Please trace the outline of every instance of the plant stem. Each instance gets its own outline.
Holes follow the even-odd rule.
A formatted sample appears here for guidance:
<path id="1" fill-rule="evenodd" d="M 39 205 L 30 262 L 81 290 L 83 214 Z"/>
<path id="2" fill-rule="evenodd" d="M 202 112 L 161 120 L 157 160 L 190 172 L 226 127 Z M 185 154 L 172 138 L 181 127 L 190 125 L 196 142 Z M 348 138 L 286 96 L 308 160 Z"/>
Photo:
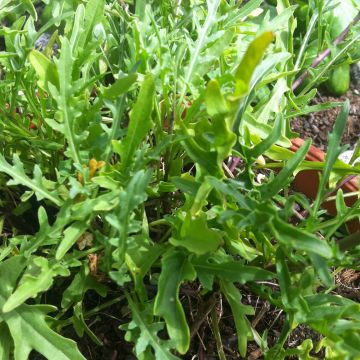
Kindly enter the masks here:
<path id="1" fill-rule="evenodd" d="M 85 313 L 84 314 L 84 319 L 86 319 L 92 316 L 109 307 L 121 301 L 126 297 L 124 295 L 117 298 L 111 300 L 100 305 L 99 305 Z M 59 320 L 61 328 L 63 328 L 72 324 L 73 322 L 73 317 L 60 321 L 62 320 Z"/>
<path id="2" fill-rule="evenodd" d="M 111 130 L 108 142 L 108 148 L 106 149 L 105 158 L 104 157 L 105 162 L 108 162 L 112 153 L 112 141 L 115 140 L 120 127 L 120 123 L 124 112 L 125 99 L 125 95 L 122 95 L 116 102 L 116 104 L 112 107 L 113 115 L 113 122 L 111 128 Z"/>
<path id="3" fill-rule="evenodd" d="M 334 40 L 333 45 L 334 46 L 336 46 L 343 42 L 350 30 L 351 26 L 355 25 L 360 19 L 360 11 L 354 19 L 353 19 L 352 23 L 348 25 L 338 37 Z M 315 68 L 327 57 L 331 54 L 331 50 L 329 47 L 320 54 L 316 57 L 310 66 L 311 68 Z M 295 91 L 303 82 L 309 75 L 310 74 L 308 70 L 306 70 L 293 82 L 292 87 L 292 91 Z"/>
<path id="4" fill-rule="evenodd" d="M 301 48 L 300 48 L 299 52 L 295 65 L 295 69 L 298 69 L 301 63 L 302 58 L 309 40 L 311 33 L 317 21 L 318 15 L 317 13 L 314 13 L 311 18 L 309 24 L 307 31 L 302 42 Z"/>
<path id="5" fill-rule="evenodd" d="M 152 222 L 149 223 L 149 227 L 152 227 L 160 225 L 169 225 L 169 222 L 165 219 L 160 219 L 156 220 Z"/>

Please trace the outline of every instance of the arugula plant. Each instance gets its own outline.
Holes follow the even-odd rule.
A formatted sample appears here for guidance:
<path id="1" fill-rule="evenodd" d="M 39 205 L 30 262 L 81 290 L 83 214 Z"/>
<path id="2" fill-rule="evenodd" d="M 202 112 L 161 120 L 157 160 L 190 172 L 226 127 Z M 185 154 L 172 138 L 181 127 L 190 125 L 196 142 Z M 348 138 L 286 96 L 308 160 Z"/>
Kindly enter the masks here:
<path id="1" fill-rule="evenodd" d="M 1 74 L 1 145 L 0 164 L 2 244 L 0 250 L 0 354 L 3 359 L 27 359 L 33 349 L 48 358 L 65 359 L 84 359 L 74 342 L 61 335 L 63 329 L 72 325 L 78 336 L 87 336 L 99 347 L 101 342 L 86 322 L 101 309 L 122 302 L 127 308 L 132 320 L 121 319 L 126 339 L 134 344 L 134 354 L 140 359 L 177 359 L 189 352 L 196 328 L 182 299 L 185 286 L 197 285 L 197 299 L 225 300 L 233 315 L 239 355 L 245 358 L 249 341 L 255 342 L 266 358 L 309 357 L 314 345 L 309 338 L 297 349 L 287 349 L 284 345 L 292 330 L 303 323 L 322 335 L 322 340 L 313 351 L 323 348 L 330 358 L 352 359 L 359 356 L 359 303 L 333 293 L 335 275 L 340 268 L 358 269 L 359 249 L 355 240 L 340 248 L 337 242 L 348 220 L 359 217 L 359 201 L 349 210 L 340 192 L 337 199 L 338 216 L 329 220 L 320 205 L 336 179 L 351 174 L 359 174 L 359 165 L 347 165 L 335 160 L 343 150 L 340 141 L 349 109 L 349 103 L 308 105 L 317 92 L 309 84 L 299 95 L 291 92 L 291 83 L 300 74 L 306 53 L 302 47 L 297 56 L 294 44 L 296 24 L 295 5 L 279 0 L 276 8 L 259 0 L 251 0 L 243 5 L 233 0 L 124 2 L 102 0 L 60 1 L 50 2 L 25 1 L 17 9 L 21 16 L 1 30 L 5 46 L 0 54 Z M 329 153 L 324 164 L 304 162 L 309 141 L 295 155 L 286 149 L 291 143 L 290 121 L 294 117 L 335 106 L 343 107 L 330 137 Z M 255 309 L 241 301 L 244 286 L 285 313 L 283 328 L 275 346 L 268 345 L 267 330 L 260 334 L 251 322 Z M 313 204 L 301 195 L 289 192 L 290 179 L 298 170 L 323 169 L 318 196 Z M 95 292 L 103 302 L 97 309 L 87 309 L 86 299 Z M 50 33 L 48 45 L 41 51 L 35 48 L 35 42 L 45 31 Z M 317 37 L 325 25 L 319 21 L 310 27 L 306 37 Z M 224 357 L 219 327 L 213 326 L 219 357 Z M 357 39 L 355 28 L 343 44 L 343 55 Z M 55 304 L 46 299 L 60 286 L 62 290 L 62 300 Z M 321 14 L 329 3 L 313 3 L 314 14 Z M 295 204 L 299 204 L 310 216 L 296 218 Z M 259 183 L 256 176 L 260 168 L 267 169 L 265 179 Z M 12 11 L 16 2 L 6 1 L 1 7 Z M 117 288 L 117 297 L 109 299 L 109 288 Z M 213 325 L 218 314 L 213 310 Z M 239 166 L 231 168 L 237 158 Z"/>

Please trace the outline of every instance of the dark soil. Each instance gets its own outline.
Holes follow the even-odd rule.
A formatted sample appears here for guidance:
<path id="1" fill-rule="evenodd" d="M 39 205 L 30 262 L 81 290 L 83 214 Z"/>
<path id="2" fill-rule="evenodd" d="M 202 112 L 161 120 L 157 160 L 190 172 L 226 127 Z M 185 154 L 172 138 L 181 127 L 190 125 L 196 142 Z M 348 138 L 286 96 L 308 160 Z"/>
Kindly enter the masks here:
<path id="1" fill-rule="evenodd" d="M 300 138 L 310 138 L 313 140 L 313 144 L 321 149 L 326 151 L 328 140 L 328 136 L 332 129 L 337 116 L 340 110 L 339 108 L 334 108 L 328 110 L 310 114 L 310 115 L 294 119 L 291 124 L 294 131 L 300 134 Z M 344 144 L 349 144 L 352 149 L 360 137 L 360 93 L 357 89 L 353 88 L 340 98 L 335 98 L 327 96 L 319 95 L 313 100 L 313 105 L 321 103 L 335 101 L 337 102 L 349 99 L 350 103 L 350 111 L 345 131 L 342 139 Z"/>

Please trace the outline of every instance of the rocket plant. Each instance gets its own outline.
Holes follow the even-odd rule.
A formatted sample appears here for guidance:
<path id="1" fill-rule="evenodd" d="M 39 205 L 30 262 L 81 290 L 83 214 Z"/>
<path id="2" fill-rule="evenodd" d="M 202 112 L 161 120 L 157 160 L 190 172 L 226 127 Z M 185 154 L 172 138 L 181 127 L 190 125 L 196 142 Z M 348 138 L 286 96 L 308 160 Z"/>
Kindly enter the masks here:
<path id="1" fill-rule="evenodd" d="M 130 316 L 118 315 L 125 339 L 133 344 L 134 355 L 140 359 L 179 359 L 189 354 L 195 328 L 182 294 L 185 286 L 195 286 L 197 299 L 213 299 L 212 323 L 219 358 L 224 358 L 215 303 L 225 301 L 233 316 L 238 355 L 245 358 L 249 341 L 257 344 L 266 359 L 283 359 L 293 356 L 310 360 L 323 348 L 328 359 L 354 359 L 360 357 L 360 304 L 336 293 L 335 275 L 342 269 L 359 269 L 360 248 L 357 241 L 338 246 L 347 235 L 345 223 L 360 216 L 359 200 L 349 209 L 340 190 L 336 194 L 337 217 L 329 218 L 321 206 L 325 196 L 343 177 L 360 174 L 360 165 L 347 165 L 336 159 L 345 149 L 340 142 L 349 110 L 348 101 L 311 105 L 317 86 L 337 64 L 352 62 L 351 50 L 359 44 L 359 30 L 356 23 L 323 65 L 311 70 L 306 63 L 314 57 L 306 51 L 310 40 L 317 38 L 319 52 L 333 45 L 324 15 L 338 4 L 334 1 L 307 1 L 314 18 L 299 43 L 295 1 L 279 0 L 275 6 L 260 0 L 241 2 L 230 0 L 153 1 L 68 0 L 19 2 L 10 0 L 0 2 L 1 34 L 3 41 L 0 57 L 0 189 L 1 193 L 0 302 L 0 359 L 27 359 L 33 350 L 50 359 L 85 359 L 74 341 L 63 334 L 70 325 L 80 337 L 85 336 L 101 347 L 101 341 L 88 325 L 99 309 L 122 304 Z M 310 140 L 295 154 L 288 150 L 295 133 L 289 128 L 293 118 L 333 107 L 342 108 L 329 138 L 328 154 L 324 163 L 304 162 Z M 244 286 L 258 297 L 281 310 L 285 316 L 277 343 L 269 345 L 267 332 L 251 325 L 256 309 L 242 300 Z M 309 168 L 321 170 L 320 188 L 314 202 L 290 190 L 291 179 L 298 171 Z M 298 348 L 285 348 L 286 339 L 298 325 L 306 325 L 322 337 L 318 344 L 307 338 Z M 292 91 L 292 82 L 307 69 L 310 80 L 298 91 Z M 95 309 L 88 307 L 87 298 L 96 296 L 101 304 Z M 39 48 L 34 45 L 44 33 L 48 42 Z"/>

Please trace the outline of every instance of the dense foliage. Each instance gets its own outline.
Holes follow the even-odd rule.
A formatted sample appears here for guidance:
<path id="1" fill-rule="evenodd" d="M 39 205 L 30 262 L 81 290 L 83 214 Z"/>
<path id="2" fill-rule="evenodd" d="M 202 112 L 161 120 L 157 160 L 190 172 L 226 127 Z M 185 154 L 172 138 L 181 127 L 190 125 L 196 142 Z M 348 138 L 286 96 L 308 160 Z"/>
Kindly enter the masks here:
<path id="1" fill-rule="evenodd" d="M 344 176 L 360 174 L 360 165 L 347 165 L 336 159 L 345 148 L 339 144 L 349 109 L 349 103 L 309 104 L 317 92 L 314 87 L 326 80 L 331 71 L 357 60 L 360 33 L 356 24 L 338 46 L 332 46 L 335 38 L 331 20 L 338 6 L 351 8 L 356 17 L 358 2 L 278 0 L 276 4 L 253 0 L 242 3 L 233 0 L 135 1 L 76 0 L 32 1 L 0 1 L 2 48 L 0 55 L 0 123 L 1 131 L 0 180 L 1 188 L 0 309 L 0 359 L 27 359 L 32 349 L 50 359 L 84 359 L 74 342 L 61 335 L 63 329 L 72 325 L 79 336 L 88 336 L 100 347 L 100 341 L 87 325 L 97 310 L 85 307 L 87 296 L 108 297 L 100 306 L 101 310 L 121 300 L 132 318 L 121 325 L 126 340 L 134 344 L 134 354 L 140 359 L 177 359 L 188 353 L 191 342 L 189 311 L 181 300 L 183 286 L 191 286 L 199 297 L 225 301 L 232 311 L 240 356 L 245 357 L 249 340 L 256 343 L 266 358 L 282 359 L 291 355 L 310 360 L 313 346 L 325 350 L 327 359 L 360 359 L 360 304 L 334 293 L 334 276 L 342 269 L 359 269 L 360 240 L 347 237 L 345 222 L 360 215 L 360 199 L 349 209 L 340 190 L 336 195 L 337 216 L 330 218 L 320 206 Z M 288 149 L 295 134 L 289 129 L 292 118 L 337 106 L 343 107 L 329 138 L 328 154 L 324 163 L 304 161 L 309 141 L 295 154 Z M 276 344 L 269 347 L 266 330 L 260 333 L 250 324 L 255 308 L 242 302 L 242 287 L 246 285 L 251 292 L 283 311 L 286 320 Z M 318 193 L 314 201 L 290 190 L 291 177 L 302 169 L 322 169 Z M 317 345 L 308 339 L 298 349 L 283 348 L 288 335 L 301 323 L 323 336 Z M 331 47 L 331 54 L 314 69 L 309 67 L 319 53 Z M 306 69 L 309 75 L 294 92 L 291 84 Z M 213 318 L 219 358 L 224 358 L 220 334 Z M 109 297 L 109 289 L 116 289 L 114 298 Z"/>

